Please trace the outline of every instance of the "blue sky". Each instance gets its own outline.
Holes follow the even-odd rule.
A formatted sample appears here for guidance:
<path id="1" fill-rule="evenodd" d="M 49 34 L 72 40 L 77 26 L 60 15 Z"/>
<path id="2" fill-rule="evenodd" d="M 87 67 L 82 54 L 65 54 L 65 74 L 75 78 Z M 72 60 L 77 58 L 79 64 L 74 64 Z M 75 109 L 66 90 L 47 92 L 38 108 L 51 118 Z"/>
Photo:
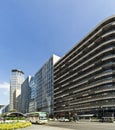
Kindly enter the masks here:
<path id="1" fill-rule="evenodd" d="M 62 56 L 65 54 L 88 33 L 98 24 L 103 20 L 109 16 L 115 14 L 115 1 L 113 0 L 56 0 L 0 0 L 0 104 L 9 104 L 9 82 L 12 69 L 21 69 L 25 74 L 25 79 L 29 75 L 34 75 L 46 61 L 50 58 L 53 53 Z"/>

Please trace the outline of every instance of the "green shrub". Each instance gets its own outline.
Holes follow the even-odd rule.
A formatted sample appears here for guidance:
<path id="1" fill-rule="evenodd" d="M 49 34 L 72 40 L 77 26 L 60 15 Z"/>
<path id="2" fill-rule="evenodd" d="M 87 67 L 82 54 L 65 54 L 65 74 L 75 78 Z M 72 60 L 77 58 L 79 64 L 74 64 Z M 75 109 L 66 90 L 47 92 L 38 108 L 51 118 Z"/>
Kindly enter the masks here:
<path id="1" fill-rule="evenodd" d="M 7 117 L 6 120 L 25 120 L 27 118 L 23 117 Z"/>
<path id="2" fill-rule="evenodd" d="M 15 122 L 17 123 L 11 122 L 13 123 L 4 123 L 0 124 L 0 130 L 11 130 L 13 129 L 24 128 L 32 125 L 31 124 L 30 122 Z"/>

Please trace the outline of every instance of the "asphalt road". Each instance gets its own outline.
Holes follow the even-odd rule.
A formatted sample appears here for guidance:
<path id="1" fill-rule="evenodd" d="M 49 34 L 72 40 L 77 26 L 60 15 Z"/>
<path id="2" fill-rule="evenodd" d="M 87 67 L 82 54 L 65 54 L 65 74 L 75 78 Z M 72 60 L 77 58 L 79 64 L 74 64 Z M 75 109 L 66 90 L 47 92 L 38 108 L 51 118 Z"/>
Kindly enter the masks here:
<path id="1" fill-rule="evenodd" d="M 29 127 L 21 129 L 19 130 L 115 130 L 115 123 L 107 123 L 91 122 L 76 122 L 78 123 L 72 122 L 54 122 L 52 121 L 45 125 L 33 125 Z"/>
<path id="2" fill-rule="evenodd" d="M 70 130 L 72 129 L 64 128 L 59 127 L 61 128 L 52 126 L 42 125 L 33 125 L 31 126 L 26 128 L 20 129 L 17 130 Z"/>
<path id="3" fill-rule="evenodd" d="M 77 130 L 115 130 L 115 123 L 107 123 L 93 122 L 76 122 L 78 123 L 72 122 L 50 122 L 46 125 L 51 126 L 55 127 L 53 126 L 60 128 L 65 128 Z"/>

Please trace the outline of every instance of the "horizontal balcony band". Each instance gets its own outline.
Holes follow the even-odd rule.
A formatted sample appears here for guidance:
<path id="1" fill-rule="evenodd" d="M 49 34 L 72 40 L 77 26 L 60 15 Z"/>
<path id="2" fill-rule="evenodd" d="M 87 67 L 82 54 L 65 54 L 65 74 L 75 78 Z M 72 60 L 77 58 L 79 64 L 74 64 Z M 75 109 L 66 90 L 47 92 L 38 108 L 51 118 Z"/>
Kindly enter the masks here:
<path id="1" fill-rule="evenodd" d="M 75 52 L 73 50 L 75 48 L 74 46 L 73 49 L 72 49 L 71 48 L 72 52 L 71 51 L 69 52 L 70 54 L 66 57 L 67 58 L 63 57 L 61 62 L 60 63 L 55 65 L 55 69 L 56 68 L 60 65 L 64 63 L 64 61 L 74 54 Z M 77 49 L 74 50 L 77 51 L 84 45 L 92 38 L 90 36 L 90 39 L 89 39 L 82 44 L 81 43 L 81 47 L 80 45 Z M 97 30 L 99 31 L 95 33 L 97 34 L 93 35 L 94 38 L 95 36 L 96 35 L 102 31 L 102 29 L 99 29 L 101 30 Z M 81 52 L 80 51 L 80 53 L 81 53 Z"/>
<path id="2" fill-rule="evenodd" d="M 114 97 L 112 96 L 108 97 L 106 97 L 93 99 L 91 100 L 83 101 L 72 103 L 70 104 L 73 105 L 77 105 L 85 103 L 89 103 L 97 101 L 106 100 L 115 98 L 115 95 Z"/>
<path id="3" fill-rule="evenodd" d="M 99 34 L 102 33 L 103 29 L 106 28 L 104 26 L 101 28 L 97 32 L 95 32 L 96 33 L 90 37 L 87 40 L 85 40 L 85 42 L 83 42 L 83 40 L 80 42 L 79 44 L 77 44 L 77 49 L 75 49 L 76 48 L 76 46 L 75 47 L 73 47 L 73 49 L 71 49 L 71 51 L 69 51 L 69 53 L 68 53 L 69 54 L 67 57 L 66 55 L 60 60 L 60 63 L 55 65 L 55 68 L 57 68 L 59 65 L 63 64 L 63 63 L 66 59 L 68 59 L 68 57 L 70 57 L 71 55 L 73 55 L 74 52 L 74 49 L 75 51 L 79 50 L 80 48 L 88 43 L 89 41 L 94 41 L 91 39 L 96 38 L 96 35 L 99 35 L 100 36 Z M 83 43 L 80 46 L 78 46 L 82 41 Z M 114 22 L 111 25 L 112 26 L 114 25 Z M 87 36 L 88 37 L 88 36 Z M 73 53 L 72 53 L 73 52 Z M 69 53 L 70 53 L 70 54 Z M 66 57 L 66 58 L 65 58 Z"/>
<path id="4" fill-rule="evenodd" d="M 95 51 L 99 49 L 103 46 L 108 44 L 108 46 L 111 42 L 115 42 L 115 39 L 114 39 L 104 42 L 92 50 L 88 52 L 90 53 L 88 53 L 80 58 L 79 57 L 79 61 L 78 59 L 74 64 L 78 62 L 84 58 L 86 58 L 88 55 L 90 57 L 91 54 L 95 52 Z M 73 66 L 73 64 L 70 66 L 69 67 Z M 77 56 L 76 54 L 75 59 Z"/>

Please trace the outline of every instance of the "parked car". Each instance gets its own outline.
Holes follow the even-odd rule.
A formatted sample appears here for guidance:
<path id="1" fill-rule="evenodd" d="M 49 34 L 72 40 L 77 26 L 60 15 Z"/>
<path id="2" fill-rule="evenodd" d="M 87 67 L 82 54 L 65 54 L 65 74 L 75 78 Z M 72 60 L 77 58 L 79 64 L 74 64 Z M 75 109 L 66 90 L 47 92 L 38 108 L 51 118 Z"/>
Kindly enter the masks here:
<path id="1" fill-rule="evenodd" d="M 62 117 L 58 119 L 58 121 L 63 122 L 68 122 L 70 120 L 64 117 Z"/>

